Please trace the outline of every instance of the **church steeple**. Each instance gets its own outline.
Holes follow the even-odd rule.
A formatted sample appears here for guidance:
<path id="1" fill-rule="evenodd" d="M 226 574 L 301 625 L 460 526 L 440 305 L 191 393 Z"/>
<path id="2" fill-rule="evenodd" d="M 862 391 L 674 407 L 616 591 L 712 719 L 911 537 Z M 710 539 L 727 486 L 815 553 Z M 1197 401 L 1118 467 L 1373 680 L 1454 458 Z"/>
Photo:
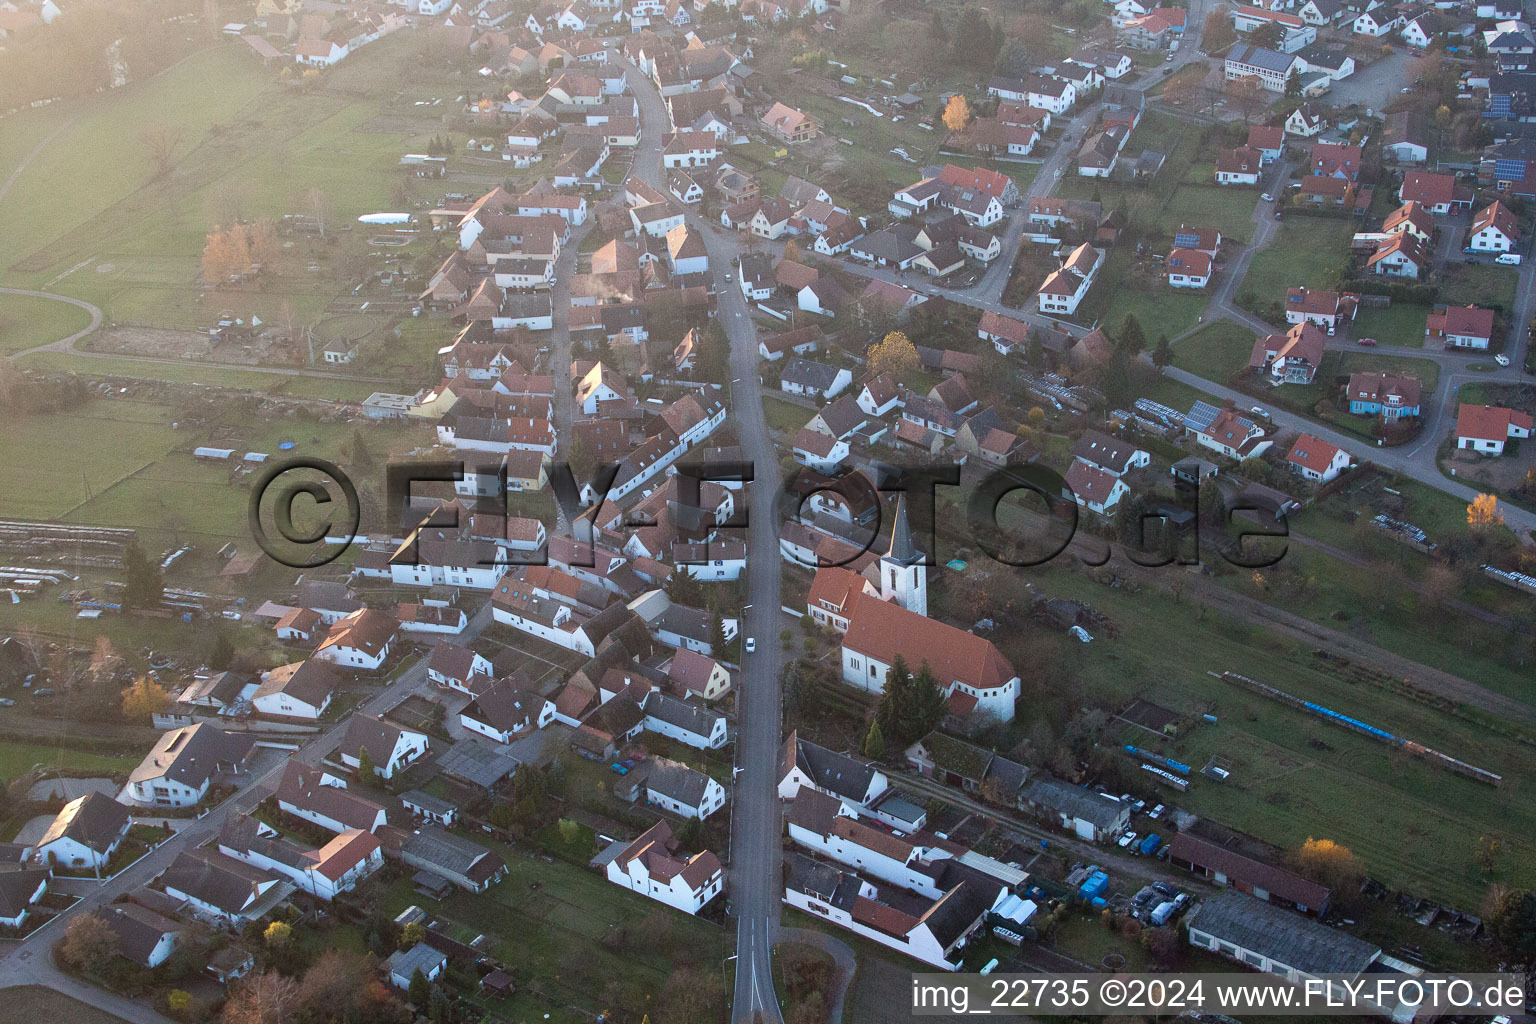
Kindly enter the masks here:
<path id="1" fill-rule="evenodd" d="M 886 558 L 904 565 L 910 565 L 920 557 L 912 539 L 906 508 L 904 493 L 898 499 L 889 548 Z"/>
<path id="2" fill-rule="evenodd" d="M 915 547 L 907 514 L 904 494 L 898 499 L 888 552 L 880 559 L 880 597 L 918 614 L 926 615 L 926 565 L 924 557 Z"/>

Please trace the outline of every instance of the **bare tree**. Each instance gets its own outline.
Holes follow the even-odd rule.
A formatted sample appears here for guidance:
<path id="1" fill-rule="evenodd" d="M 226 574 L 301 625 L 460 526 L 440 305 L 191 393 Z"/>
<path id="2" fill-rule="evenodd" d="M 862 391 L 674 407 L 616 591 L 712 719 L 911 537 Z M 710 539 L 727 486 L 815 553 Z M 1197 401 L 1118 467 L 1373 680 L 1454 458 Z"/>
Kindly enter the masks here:
<path id="1" fill-rule="evenodd" d="M 322 189 L 317 187 L 311 189 L 307 194 L 306 198 L 310 214 L 316 222 L 319 233 L 324 236 L 330 213 L 330 204 L 328 194 Z"/>
<path id="2" fill-rule="evenodd" d="M 155 178 L 162 178 L 168 175 L 174 164 L 175 151 L 181 140 L 181 129 L 157 122 L 147 126 L 141 134 L 141 140 L 155 169 Z"/>

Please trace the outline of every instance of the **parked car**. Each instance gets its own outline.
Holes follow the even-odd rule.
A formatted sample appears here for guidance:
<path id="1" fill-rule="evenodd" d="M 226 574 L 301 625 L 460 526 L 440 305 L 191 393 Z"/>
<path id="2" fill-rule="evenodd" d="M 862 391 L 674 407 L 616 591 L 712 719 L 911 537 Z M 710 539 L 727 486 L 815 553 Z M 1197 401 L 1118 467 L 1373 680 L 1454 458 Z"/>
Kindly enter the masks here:
<path id="1" fill-rule="evenodd" d="M 754 637 L 748 637 L 745 641 L 745 652 L 749 654 L 755 652 L 756 646 Z"/>
<path id="2" fill-rule="evenodd" d="M 1501 366 L 1506 366 L 1510 365 L 1510 359 L 1505 355 L 1501 353 L 1495 355 L 1494 358 L 1497 364 Z"/>
<path id="3" fill-rule="evenodd" d="M 16 702 L 12 699 L 6 698 L 0 698 L 0 707 L 14 707 Z"/>
<path id="4" fill-rule="evenodd" d="M 1133 831 L 1127 831 L 1117 840 L 1117 845 L 1122 848 L 1127 848 L 1138 838 L 1138 834 Z"/>
<path id="5" fill-rule="evenodd" d="M 1274 195 L 1266 192 L 1261 195 L 1261 199 L 1266 202 L 1273 202 L 1275 199 Z"/>
<path id="6" fill-rule="evenodd" d="M 1161 817 L 1165 810 L 1165 805 L 1159 803 L 1148 813 L 1148 817 L 1155 820 Z"/>
<path id="7" fill-rule="evenodd" d="M 1514 266 L 1521 264 L 1523 258 L 1521 254 L 1513 253 L 1502 253 L 1494 259 L 1497 264 Z"/>
<path id="8" fill-rule="evenodd" d="M 1357 339 L 1357 345 L 1368 347 L 1374 347 L 1378 344 L 1376 339 L 1367 337 Z"/>

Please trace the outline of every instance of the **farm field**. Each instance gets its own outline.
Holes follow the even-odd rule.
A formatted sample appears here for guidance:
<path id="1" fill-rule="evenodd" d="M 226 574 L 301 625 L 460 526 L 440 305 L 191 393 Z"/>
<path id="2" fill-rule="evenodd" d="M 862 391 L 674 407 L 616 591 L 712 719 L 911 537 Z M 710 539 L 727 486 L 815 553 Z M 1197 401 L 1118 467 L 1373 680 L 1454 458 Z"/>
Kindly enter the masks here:
<path id="1" fill-rule="evenodd" d="M 323 338 L 358 326 L 341 323 L 368 300 L 350 293 L 369 272 L 370 236 L 353 230 L 357 215 L 384 209 L 420 209 L 441 192 L 441 186 L 398 174 L 398 156 L 442 128 L 441 112 L 416 112 L 417 97 L 454 99 L 452 72 L 431 67 L 414 68 L 405 89 L 399 71 L 416 60 L 410 33 L 379 41 L 305 90 L 284 86 L 237 42 L 226 42 L 190 56 L 161 75 L 39 117 L 27 115 L 0 121 L 0 154 L 20 160 L 61 123 L 65 123 L 0 201 L 0 285 L 49 288 L 100 306 L 109 322 L 187 329 L 208 326 L 223 310 L 275 324 L 285 312 Z M 253 284 L 208 290 L 199 277 L 205 234 L 222 222 L 282 217 L 290 212 L 323 218 L 325 235 L 279 236 L 280 255 Z M 275 375 L 119 358 L 86 361 L 65 353 L 38 353 L 22 366 L 266 389 L 281 383 Z M 354 375 L 413 380 L 427 346 L 419 334 L 399 341 L 382 335 L 383 319 L 373 318 Z M 49 303 L 53 323 L 34 316 L 31 331 L 19 331 L 0 317 L 0 352 L 17 351 L 68 334 L 81 311 Z M 357 400 L 383 387 L 322 379 L 285 385 L 289 394 Z M 177 140 L 173 166 L 158 177 L 142 135 L 148 124 L 163 125 Z M 388 250 L 408 268 L 438 259 L 435 240 Z M 102 164 L 118 168 L 118 174 L 96 173 Z"/>
<path id="2" fill-rule="evenodd" d="M 203 443 L 276 455 L 282 442 L 294 442 L 290 454 L 319 456 L 349 466 L 342 454 L 357 428 L 350 424 L 289 420 L 253 423 L 248 427 L 210 433 L 209 428 L 171 427 L 175 412 L 170 406 L 132 400 L 98 398 L 72 412 L 28 417 L 15 427 L 16 443 L 0 447 L 0 473 L 16 484 L 0 494 L 0 516 L 54 519 L 87 525 L 136 527 L 148 544 L 192 542 L 217 549 L 228 541 L 248 541 L 245 485 L 230 483 L 231 464 L 197 460 L 190 450 Z M 432 440 L 428 427 L 382 427 L 362 432 L 376 460 Z M 380 479 L 358 478 L 359 486 L 383 489 L 382 469 L 369 470 Z M 115 439 L 110 447 L 98 442 L 107 431 Z"/>

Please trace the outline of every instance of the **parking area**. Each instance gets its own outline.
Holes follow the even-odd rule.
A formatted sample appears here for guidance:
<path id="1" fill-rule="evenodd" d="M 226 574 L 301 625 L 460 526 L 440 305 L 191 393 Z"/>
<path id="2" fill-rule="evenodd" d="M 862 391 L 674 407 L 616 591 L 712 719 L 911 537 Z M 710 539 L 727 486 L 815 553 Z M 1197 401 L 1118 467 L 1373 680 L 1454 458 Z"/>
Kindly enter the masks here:
<path id="1" fill-rule="evenodd" d="M 1410 85 L 1409 66 L 1412 58 L 1410 53 L 1399 44 L 1394 49 L 1393 53 L 1358 71 L 1342 81 L 1334 83 L 1324 100 L 1334 106 L 1343 107 L 1355 104 L 1380 112 L 1399 95 L 1401 89 Z"/>

